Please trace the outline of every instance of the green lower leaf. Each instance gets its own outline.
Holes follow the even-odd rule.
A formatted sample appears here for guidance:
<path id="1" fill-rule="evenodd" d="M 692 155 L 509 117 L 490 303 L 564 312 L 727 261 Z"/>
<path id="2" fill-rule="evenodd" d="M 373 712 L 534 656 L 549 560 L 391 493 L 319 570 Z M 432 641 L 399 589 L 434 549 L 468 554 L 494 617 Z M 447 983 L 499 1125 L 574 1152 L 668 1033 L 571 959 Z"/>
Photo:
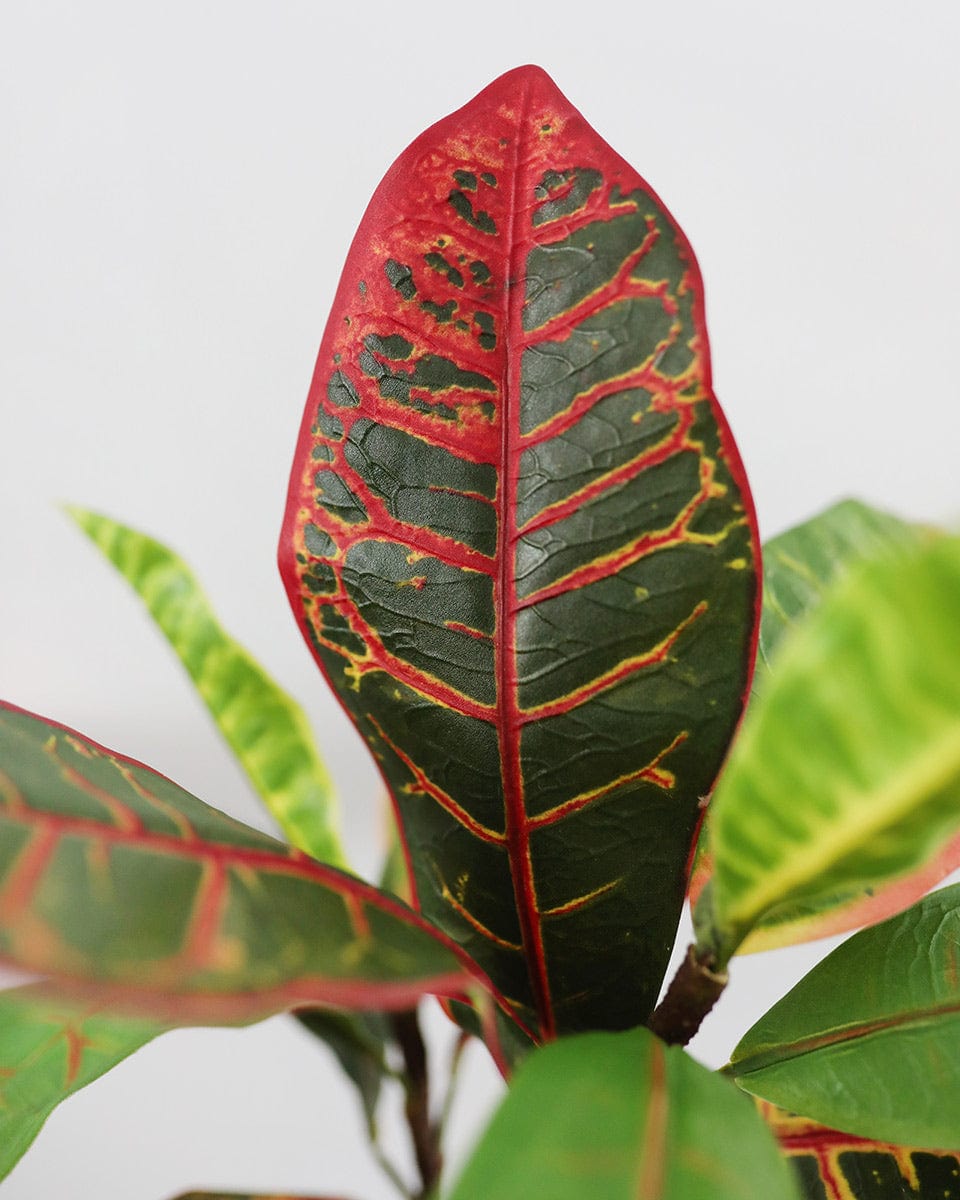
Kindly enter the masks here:
<path id="1" fill-rule="evenodd" d="M 835 588 L 784 647 L 760 704 L 751 706 L 711 805 L 711 845 L 715 873 L 695 912 L 701 951 L 712 954 L 722 967 L 750 930 L 782 905 L 807 905 L 907 876 L 943 847 L 960 823 L 960 539 L 944 538 L 913 552 L 863 564 Z"/>
<path id="2" fill-rule="evenodd" d="M 761 1103 L 759 1109 L 777 1136 L 782 1149 L 796 1173 L 804 1200 L 960 1200 L 960 1155 L 892 1144 L 848 1135 Z"/>
<path id="3" fill-rule="evenodd" d="M 183 561 L 160 542 L 95 512 L 68 506 L 68 513 L 135 589 L 188 672 L 204 702 L 253 785 L 290 841 L 320 861 L 347 866 L 339 835 L 335 790 L 317 749 L 308 723 L 300 707 L 221 626 L 193 574 Z"/>
<path id="4" fill-rule="evenodd" d="M 5 1177 L 31 1144 L 49 1115 L 62 1100 L 96 1079 L 164 1030 L 164 1026 L 145 1020 L 111 1015 L 90 1007 L 76 1008 L 49 996 L 36 984 L 0 992 L 0 1179 Z"/>
<path id="5" fill-rule="evenodd" d="M 460 949 L 393 897 L 217 812 L 162 776 L 59 725 L 7 705 L 0 705 L 0 956 L 27 970 L 56 977 L 59 985 L 182 1023 L 246 1023 L 286 1009 L 324 1005 L 366 1010 L 410 1007 L 424 993 L 477 996 L 489 983 Z"/>
<path id="6" fill-rule="evenodd" d="M 853 1134 L 900 1144 L 954 1149 L 960 1146 L 960 894 L 960 884 L 929 895 L 906 912 L 853 936 L 813 969 L 800 983 L 754 1025 L 735 1049 L 729 1069 L 743 1090 L 828 1126 Z"/>
<path id="7" fill-rule="evenodd" d="M 643 1028 L 620 1034 L 596 1033 L 567 1038 L 532 1053 L 518 1071 L 509 1092 L 450 1196 L 450 1200 L 721 1200 L 793 1200 L 798 1194 L 772 1138 L 756 1111 L 721 1078 L 703 1068 L 681 1050 L 664 1046 Z"/>

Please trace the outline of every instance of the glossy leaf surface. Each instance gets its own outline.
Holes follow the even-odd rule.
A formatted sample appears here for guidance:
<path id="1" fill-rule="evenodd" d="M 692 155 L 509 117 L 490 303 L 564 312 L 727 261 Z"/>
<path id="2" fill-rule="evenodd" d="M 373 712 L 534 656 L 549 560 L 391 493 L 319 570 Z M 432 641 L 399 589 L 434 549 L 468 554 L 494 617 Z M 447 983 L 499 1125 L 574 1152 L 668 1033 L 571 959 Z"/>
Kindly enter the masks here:
<path id="1" fill-rule="evenodd" d="M 705 1069 L 679 1049 L 666 1047 L 643 1028 L 619 1034 L 593 1033 L 565 1039 L 534 1052 L 518 1071 L 509 1091 L 452 1193 L 450 1200 L 584 1200 L 758 1200 L 793 1200 L 797 1194 L 786 1165 L 753 1105 L 735 1093 L 727 1081 Z"/>
<path id="2" fill-rule="evenodd" d="M 711 805 L 711 841 L 715 872 L 694 913 L 701 949 L 714 952 L 722 966 L 754 925 L 779 907 L 809 905 L 906 876 L 944 847 L 960 825 L 960 559 L 960 539 L 944 538 L 906 555 L 862 564 L 834 589 L 785 646 L 759 705 L 747 716 Z"/>
<path id="3" fill-rule="evenodd" d="M 255 788 L 291 843 L 318 859 L 341 867 L 346 864 L 339 836 L 335 793 L 302 710 L 221 626 L 194 576 L 183 560 L 158 541 L 102 515 L 76 507 L 66 509 L 73 518 L 136 591 L 189 674 L 216 723 Z"/>
<path id="4" fill-rule="evenodd" d="M 863 1139 L 827 1128 L 809 1120 L 785 1113 L 769 1105 L 761 1105 L 761 1111 L 774 1132 L 797 1175 L 804 1200 L 960 1200 L 960 1155 L 947 1153 Z"/>
<path id="5" fill-rule="evenodd" d="M 29 1147 L 52 1111 L 62 1100 L 93 1081 L 163 1031 L 164 1027 L 148 1020 L 111 1015 L 89 1008 L 77 1008 L 46 996 L 38 986 L 30 985 L 0 992 L 0 1179 L 4 1178 Z"/>
<path id="6" fill-rule="evenodd" d="M 758 705 L 763 687 L 775 665 L 784 637 L 817 608 L 823 598 L 855 565 L 869 559 L 898 554 L 936 536 L 935 532 L 917 527 L 859 501 L 847 499 L 763 544 L 763 600 L 757 663 L 751 705 Z M 960 865 L 960 837 L 955 837 L 917 870 L 891 882 L 782 907 L 762 917 L 737 952 L 752 953 L 842 933 L 875 922 L 905 909 Z M 708 811 L 688 892 L 694 904 L 713 870 L 709 847 L 710 817 Z"/>
<path id="7" fill-rule="evenodd" d="M 780 1106 L 846 1132 L 899 1144 L 960 1148 L 960 900 L 960 885 L 931 894 L 907 912 L 853 936 L 828 956 L 752 1027 L 734 1051 L 729 1069 L 743 1089 Z"/>
<path id="8" fill-rule="evenodd" d="M 509 73 L 417 139 L 392 167 L 371 202 L 350 252 L 318 359 L 293 472 L 279 559 L 293 608 L 318 661 L 376 753 L 397 804 L 421 909 L 470 951 L 542 1036 L 589 1027 L 626 1027 L 644 1020 L 654 1003 L 676 929 L 700 797 L 709 790 L 738 718 L 749 676 L 755 603 L 754 535 L 742 467 L 712 393 L 700 278 L 689 244 L 651 189 L 589 127 L 541 70 L 528 66 Z"/>
<path id="9" fill-rule="evenodd" d="M 60 984 L 184 1023 L 216 1024 L 248 1022 L 288 1008 L 325 1004 L 366 1009 L 409 1007 L 422 993 L 459 994 L 483 984 L 483 977 L 460 950 L 391 896 L 215 811 L 161 775 L 52 722 L 4 705 L 0 716 L 0 956 L 29 971 L 56 976 Z"/>

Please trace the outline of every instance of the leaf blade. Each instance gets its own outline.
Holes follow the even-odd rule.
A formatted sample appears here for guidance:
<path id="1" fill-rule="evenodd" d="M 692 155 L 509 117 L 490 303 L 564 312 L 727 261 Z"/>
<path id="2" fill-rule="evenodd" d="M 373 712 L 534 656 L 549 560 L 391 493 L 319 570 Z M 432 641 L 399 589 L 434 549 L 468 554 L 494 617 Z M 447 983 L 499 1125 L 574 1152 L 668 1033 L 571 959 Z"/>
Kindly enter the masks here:
<path id="1" fill-rule="evenodd" d="M 734 1051 L 729 1069 L 743 1089 L 761 1098 L 844 1132 L 897 1144 L 955 1149 L 960 1141 L 960 1069 L 954 1051 L 960 1027 L 960 983 L 958 979 L 957 946 L 960 942 L 960 886 L 955 885 L 931 894 L 904 913 L 856 934 L 830 954 L 750 1029 Z"/>
<path id="2" fill-rule="evenodd" d="M 711 822 L 714 875 L 695 912 L 701 946 L 724 964 L 756 922 L 780 906 L 806 904 L 904 877 L 945 846 L 957 829 L 960 780 L 960 682 L 950 668 L 960 655 L 960 637 L 955 616 L 960 597 L 960 540 L 946 537 L 891 561 L 868 561 L 839 585 L 790 641 L 758 708 L 746 720 L 713 801 Z"/>
<path id="3" fill-rule="evenodd" d="M 149 1021 L 75 1009 L 49 996 L 39 985 L 29 985 L 0 992 L 0 1179 L 4 1179 L 32 1143 L 54 1108 L 63 1100 L 96 1079 L 165 1030 L 165 1026 Z"/>
<path id="4" fill-rule="evenodd" d="M 805 1200 L 956 1200 L 960 1193 L 960 1155 L 863 1139 L 821 1126 L 805 1118 L 799 1118 L 758 1101 L 758 1107 L 777 1137 L 784 1152 L 796 1171 Z"/>
<path id="5" fill-rule="evenodd" d="M 320 352 L 295 460 L 280 551 L 281 568 L 295 614 L 322 669 L 373 749 L 393 795 L 413 863 L 417 905 L 477 958 L 541 1036 L 593 1026 L 628 1027 L 650 1015 L 675 932 L 700 797 L 709 790 L 740 712 L 750 670 L 756 597 L 753 512 L 737 452 L 712 393 L 699 273 L 686 240 L 648 185 L 594 133 L 543 72 L 529 66 L 507 75 L 420 137 L 387 173 L 354 240 Z"/>
<path id="6" fill-rule="evenodd" d="M 778 652 L 791 631 L 813 613 L 830 590 L 862 562 L 907 552 L 939 535 L 938 531 L 909 523 L 855 499 L 846 499 L 764 543 L 763 599 L 756 670 L 749 710 L 762 704 L 762 691 L 776 669 Z M 902 911 L 960 865 L 960 837 L 955 837 L 919 869 L 893 881 L 781 907 L 761 918 L 738 948 L 737 954 L 754 953 L 846 932 Z M 689 886 L 690 903 L 695 904 L 712 871 L 709 838 L 710 813 L 708 809 Z"/>
<path id="7" fill-rule="evenodd" d="M 321 861 L 345 868 L 347 864 L 339 833 L 339 817 L 335 792 L 303 711 L 235 639 L 223 629 L 187 563 L 162 543 L 103 515 L 75 506 L 66 506 L 67 513 L 132 586 L 177 655 L 242 768 L 291 843 Z"/>
<path id="8" fill-rule="evenodd" d="M 320 1004 L 367 1009 L 409 1007 L 425 992 L 448 995 L 485 989 L 486 978 L 461 950 L 395 898 L 219 813 L 149 768 L 103 748 L 76 732 L 5 703 L 0 704 L 0 955 L 29 971 L 56 976 L 58 985 L 181 1023 L 242 1024 L 286 1009 Z"/>
<path id="9" fill-rule="evenodd" d="M 581 1200 L 586 1193 L 599 1200 L 751 1200 L 761 1194 L 765 1200 L 784 1200 L 797 1196 L 792 1180 L 761 1120 L 748 1104 L 739 1104 L 724 1082 L 677 1049 L 665 1047 L 643 1028 L 623 1034 L 595 1033 L 566 1038 L 532 1053 L 514 1077 L 511 1088 L 450 1195 L 450 1200 L 524 1200 L 531 1196 L 548 1196 L 553 1200 Z"/>

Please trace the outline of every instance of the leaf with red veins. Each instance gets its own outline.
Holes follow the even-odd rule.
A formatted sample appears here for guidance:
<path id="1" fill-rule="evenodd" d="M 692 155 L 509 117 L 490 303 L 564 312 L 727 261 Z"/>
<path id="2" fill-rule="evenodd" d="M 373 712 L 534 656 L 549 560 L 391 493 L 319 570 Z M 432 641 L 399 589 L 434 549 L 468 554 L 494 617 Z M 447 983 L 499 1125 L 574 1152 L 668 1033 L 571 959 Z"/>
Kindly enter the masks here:
<path id="1" fill-rule="evenodd" d="M 0 707 L 0 956 L 17 967 L 52 977 L 59 989 L 178 1024 L 243 1024 L 285 1009 L 322 1005 L 368 1010 L 410 1007 L 423 993 L 473 997 L 484 1008 L 488 1030 L 494 1028 L 488 979 L 460 948 L 394 897 L 252 829 L 211 808 L 158 773 L 53 722 L 3 703 Z"/>
<path id="2" fill-rule="evenodd" d="M 145 1019 L 117 1016 L 98 1010 L 97 1006 L 76 1007 L 47 995 L 41 986 L 32 985 L 0 992 L 0 1179 L 4 1178 L 29 1147 L 49 1115 L 61 1101 L 100 1076 L 164 1030 L 164 1026 Z"/>
<path id="3" fill-rule="evenodd" d="M 474 955 L 541 1038 L 587 1028 L 632 1026 L 646 1020 L 656 1000 L 677 924 L 701 796 L 709 793 L 740 714 L 751 671 L 756 619 L 756 530 L 743 466 L 712 390 L 701 278 L 687 239 L 648 184 L 596 134 L 540 69 L 527 66 L 509 73 L 419 137 L 386 173 L 354 240 L 319 354 L 291 479 L 279 560 L 291 603 L 316 659 L 375 754 L 395 803 L 417 907 Z"/>
<path id="4" fill-rule="evenodd" d="M 960 1195 L 960 1152 L 900 1146 L 891 1143 L 858 1137 L 828 1128 L 806 1118 L 793 1115 L 759 1100 L 756 1106 L 773 1131 L 796 1174 L 805 1200 L 871 1200 L 882 1197 L 898 1200 L 949 1200 Z"/>

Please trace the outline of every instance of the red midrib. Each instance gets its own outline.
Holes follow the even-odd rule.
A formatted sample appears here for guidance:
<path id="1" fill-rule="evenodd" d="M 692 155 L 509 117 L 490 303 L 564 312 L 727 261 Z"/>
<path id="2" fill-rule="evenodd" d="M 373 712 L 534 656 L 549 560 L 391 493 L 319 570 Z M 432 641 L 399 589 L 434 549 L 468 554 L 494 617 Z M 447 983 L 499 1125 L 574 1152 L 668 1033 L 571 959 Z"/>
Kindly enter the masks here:
<path id="1" fill-rule="evenodd" d="M 528 235 L 518 236 L 517 223 L 518 211 L 526 211 L 526 173 L 522 168 L 521 140 L 526 120 L 526 95 L 516 124 L 518 130 L 513 168 L 513 188 L 507 230 L 507 277 L 504 282 L 507 321 L 505 344 L 506 370 L 503 378 L 498 539 L 498 571 L 495 602 L 497 615 L 495 644 L 501 766 L 504 797 L 506 838 L 521 934 L 541 1039 L 550 1041 L 556 1033 L 530 850 L 530 828 L 526 811 L 520 749 L 521 719 L 518 691 L 517 651 L 516 548 L 518 533 L 516 523 L 519 468 L 519 425 L 523 324 L 523 297 Z"/>

